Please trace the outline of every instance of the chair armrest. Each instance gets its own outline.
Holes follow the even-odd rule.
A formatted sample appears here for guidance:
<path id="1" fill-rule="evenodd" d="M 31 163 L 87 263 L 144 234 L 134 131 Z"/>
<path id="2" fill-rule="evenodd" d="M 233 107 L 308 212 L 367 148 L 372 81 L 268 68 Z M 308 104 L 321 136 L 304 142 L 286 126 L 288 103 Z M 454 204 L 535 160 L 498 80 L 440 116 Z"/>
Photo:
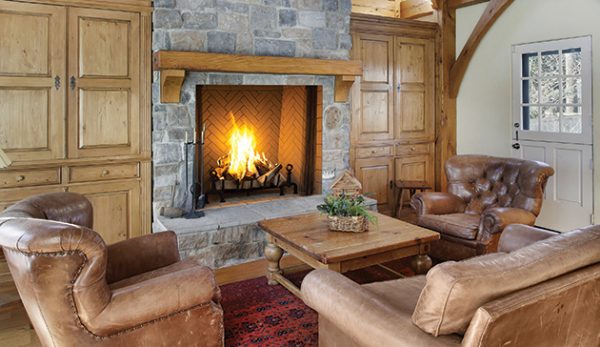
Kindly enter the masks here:
<path id="1" fill-rule="evenodd" d="M 512 224 L 505 228 L 500 238 L 498 250 L 501 252 L 511 252 L 539 241 L 557 235 L 557 233 L 542 229 L 520 224 Z"/>
<path id="2" fill-rule="evenodd" d="M 500 207 L 496 208 L 489 208 L 482 213 L 480 225 L 480 232 L 477 239 L 483 239 L 492 234 L 501 233 L 505 227 L 511 224 L 518 224 L 533 225 L 536 219 L 535 215 L 529 211 L 517 208 L 507 208 Z"/>
<path id="3" fill-rule="evenodd" d="M 202 305 L 216 305 L 220 297 L 220 291 L 215 279 L 214 274 L 210 268 L 200 265 L 191 267 L 113 290 L 108 304 L 100 314 L 87 320 L 82 320 L 94 334 L 103 335 L 110 334 L 138 326 L 145 323 L 164 318 L 170 315 Z"/>
<path id="4" fill-rule="evenodd" d="M 419 216 L 427 214 L 436 214 L 434 215 L 457 213 L 462 213 L 465 211 L 466 205 L 465 201 L 459 197 L 450 193 L 438 192 L 424 192 L 422 193 L 418 193 L 414 195 L 411 201 L 411 206 L 417 211 L 417 215 Z"/>
<path id="5" fill-rule="evenodd" d="M 109 284 L 136 275 L 170 265 L 180 260 L 176 234 L 171 231 L 165 231 L 134 238 L 116 243 L 107 247 L 108 254 L 107 269 L 107 281 Z"/>
<path id="6" fill-rule="evenodd" d="M 432 336 L 427 334 L 412 324 L 409 313 L 404 316 L 374 294 L 342 275 L 329 270 L 315 270 L 308 274 L 304 279 L 301 286 L 302 297 L 305 303 L 316 311 L 359 345 L 367 347 L 394 346 L 400 347 L 419 346 L 432 346 Z"/>

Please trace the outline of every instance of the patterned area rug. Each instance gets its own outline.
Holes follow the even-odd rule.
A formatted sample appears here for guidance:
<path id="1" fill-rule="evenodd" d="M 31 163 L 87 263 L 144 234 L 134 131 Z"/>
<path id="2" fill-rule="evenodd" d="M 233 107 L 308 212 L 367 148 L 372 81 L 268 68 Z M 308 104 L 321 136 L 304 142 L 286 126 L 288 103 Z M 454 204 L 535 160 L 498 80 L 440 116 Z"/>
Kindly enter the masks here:
<path id="1" fill-rule="evenodd" d="M 281 286 L 268 286 L 265 277 L 249 280 L 222 286 L 222 305 L 224 310 L 225 342 L 225 347 L 250 346 L 268 346 L 305 347 L 318 345 L 318 334 L 317 313 L 308 307 L 300 300 Z M 371 267 L 366 269 L 351 272 L 345 275 L 359 283 L 390 280 L 399 277 L 379 267 Z M 412 272 L 405 263 L 397 263 L 385 264 L 390 268 L 406 276 L 413 276 Z M 287 277 L 299 286 L 302 279 L 308 272 L 300 272 Z"/>

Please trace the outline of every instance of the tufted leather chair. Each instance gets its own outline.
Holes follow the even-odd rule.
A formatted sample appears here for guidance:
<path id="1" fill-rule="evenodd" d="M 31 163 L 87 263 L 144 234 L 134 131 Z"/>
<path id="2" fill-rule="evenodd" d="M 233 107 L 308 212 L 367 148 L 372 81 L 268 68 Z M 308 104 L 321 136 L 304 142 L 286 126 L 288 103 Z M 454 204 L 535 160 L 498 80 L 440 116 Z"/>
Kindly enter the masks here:
<path id="1" fill-rule="evenodd" d="M 212 271 L 192 257 L 182 261 L 179 256 L 176 235 L 172 232 L 157 233 L 128 240 L 107 246 L 99 235 L 91 229 L 93 220 L 92 206 L 85 197 L 72 193 L 52 193 L 33 197 L 19 202 L 0 214 L 0 242 L 10 270 L 29 317 L 43 346 L 223 346 L 223 312 L 219 303 L 220 293 Z"/>
<path id="2" fill-rule="evenodd" d="M 441 234 L 441 239 L 432 244 L 431 255 L 436 258 L 446 260 L 458 260 L 482 254 L 496 251 L 500 236 L 505 227 L 510 224 L 520 224 L 533 225 L 542 207 L 544 190 L 548 179 L 555 171 L 545 163 L 525 160 L 476 155 L 458 155 L 447 160 L 445 167 L 448 184 L 448 193 L 430 192 L 416 194 L 411 201 L 412 206 L 416 209 L 418 225 L 437 231 Z"/>

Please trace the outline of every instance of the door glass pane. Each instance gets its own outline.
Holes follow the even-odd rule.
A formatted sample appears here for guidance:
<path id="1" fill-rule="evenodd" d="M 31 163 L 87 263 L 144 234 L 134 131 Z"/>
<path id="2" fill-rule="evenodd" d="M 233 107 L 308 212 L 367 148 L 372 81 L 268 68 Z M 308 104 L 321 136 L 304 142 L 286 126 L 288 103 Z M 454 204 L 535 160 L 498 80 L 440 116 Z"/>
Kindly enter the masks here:
<path id="1" fill-rule="evenodd" d="M 535 104 L 539 103 L 539 80 L 532 79 L 530 80 L 523 80 L 523 104 Z"/>
<path id="2" fill-rule="evenodd" d="M 523 109 L 523 130 L 534 131 L 539 131 L 539 116 L 540 108 L 536 106 L 524 106 Z"/>
<path id="3" fill-rule="evenodd" d="M 546 106 L 541 108 L 542 113 L 541 118 L 540 131 L 545 132 L 560 132 L 559 125 L 559 117 L 560 119 L 559 107 L 553 106 Z"/>
<path id="4" fill-rule="evenodd" d="M 542 53 L 542 62 L 541 60 L 542 74 L 543 76 L 558 75 L 560 70 L 560 56 L 558 51 L 547 51 Z"/>
<path id="5" fill-rule="evenodd" d="M 582 57 L 580 47 L 575 49 L 563 50 L 563 54 L 562 73 L 566 75 L 581 75 L 581 69 Z"/>
<path id="6" fill-rule="evenodd" d="M 568 104 L 577 104 L 582 102 L 582 78 L 566 78 L 562 80 L 563 90 L 563 103 Z"/>
<path id="7" fill-rule="evenodd" d="M 550 78 L 546 79 L 541 79 L 541 104 L 555 104 L 559 103 L 560 99 L 560 95 L 559 78 Z"/>
<path id="8" fill-rule="evenodd" d="M 564 106 L 562 111 L 561 126 L 561 132 L 568 133 L 582 134 L 582 107 L 578 105 L 574 105 L 572 106 Z"/>
<path id="9" fill-rule="evenodd" d="M 523 67 L 522 76 L 525 77 L 534 77 L 539 75 L 539 58 L 538 53 L 531 53 L 527 54 L 522 54 L 522 69 Z"/>

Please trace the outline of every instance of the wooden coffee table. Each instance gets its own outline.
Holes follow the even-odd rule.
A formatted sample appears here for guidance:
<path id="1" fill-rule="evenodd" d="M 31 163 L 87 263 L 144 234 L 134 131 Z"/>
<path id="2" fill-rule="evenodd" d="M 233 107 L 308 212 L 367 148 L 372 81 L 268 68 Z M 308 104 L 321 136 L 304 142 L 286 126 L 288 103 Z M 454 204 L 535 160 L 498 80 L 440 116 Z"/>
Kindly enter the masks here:
<path id="1" fill-rule="evenodd" d="M 403 258 L 412 257 L 411 265 L 416 273 L 425 273 L 433 265 L 428 255 L 431 242 L 439 239 L 440 235 L 436 232 L 413 225 L 378 213 L 374 213 L 378 220 L 377 225 L 370 225 L 369 231 L 362 233 L 329 232 L 326 216 L 316 213 L 273 219 L 259 222 L 259 226 L 267 232 L 267 244 L 265 248 L 265 256 L 268 261 L 267 278 L 270 285 L 281 284 L 298 297 L 301 297 L 299 288 L 290 281 L 284 277 L 279 263 L 284 250 L 308 265 L 315 269 L 328 269 L 341 273 L 359 269 Z"/>

